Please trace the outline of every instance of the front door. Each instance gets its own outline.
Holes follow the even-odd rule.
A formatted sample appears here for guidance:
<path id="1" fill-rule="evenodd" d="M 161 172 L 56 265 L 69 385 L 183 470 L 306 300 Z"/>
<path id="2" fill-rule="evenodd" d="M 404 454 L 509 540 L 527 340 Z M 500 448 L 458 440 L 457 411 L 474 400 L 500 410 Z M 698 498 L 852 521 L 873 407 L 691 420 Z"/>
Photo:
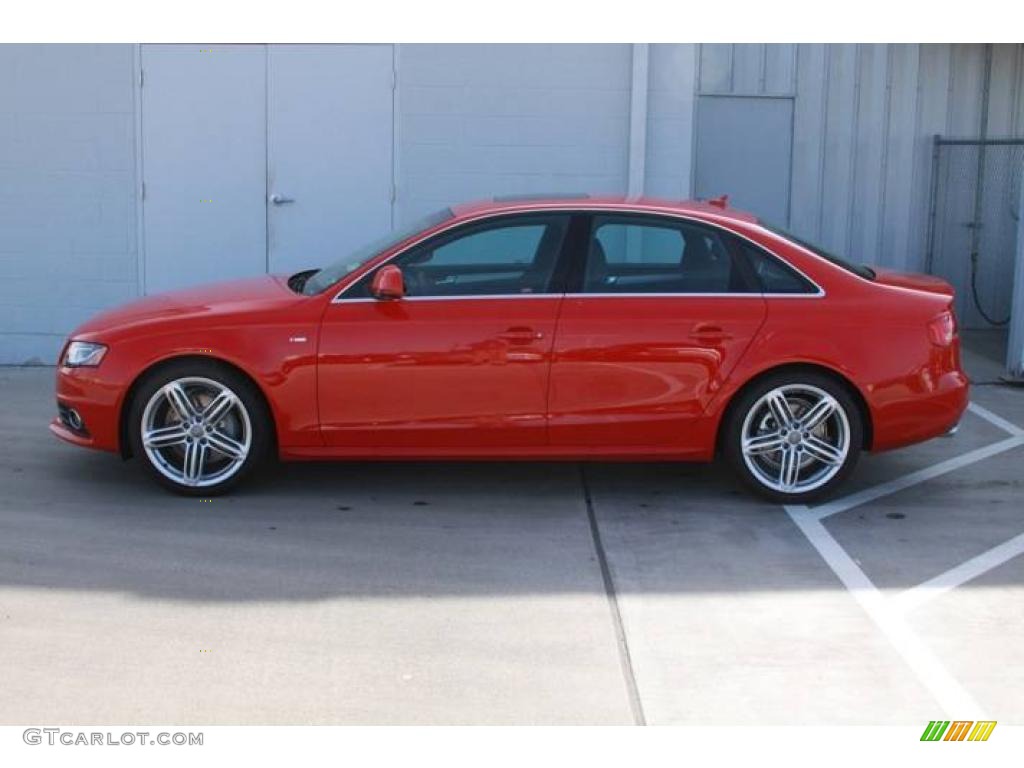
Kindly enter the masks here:
<path id="1" fill-rule="evenodd" d="M 362 454 L 368 448 L 395 454 L 425 451 L 500 455 L 506 449 L 546 445 L 546 412 L 550 356 L 562 291 L 559 283 L 568 215 L 551 214 L 508 216 L 460 226 L 410 249 L 390 262 L 402 268 L 407 294 L 399 300 L 377 300 L 370 295 L 371 272 L 344 292 L 325 312 L 319 341 L 318 390 L 321 422 L 326 444 Z"/>
<path id="2" fill-rule="evenodd" d="M 693 424 L 751 341 L 765 318 L 765 301 L 728 237 L 715 228 L 665 217 L 594 214 L 583 276 L 564 299 L 553 357 L 550 402 L 550 439 L 553 447 L 688 453 L 700 450 L 702 442 L 693 432 Z"/>

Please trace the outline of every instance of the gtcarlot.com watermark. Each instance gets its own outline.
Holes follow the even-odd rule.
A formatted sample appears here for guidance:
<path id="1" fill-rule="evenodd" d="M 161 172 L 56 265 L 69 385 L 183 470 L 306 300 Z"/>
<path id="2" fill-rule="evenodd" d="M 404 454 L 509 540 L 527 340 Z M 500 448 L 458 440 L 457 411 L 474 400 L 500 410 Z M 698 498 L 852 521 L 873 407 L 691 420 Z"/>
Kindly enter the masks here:
<path id="1" fill-rule="evenodd" d="M 22 736 L 24 742 L 29 745 L 106 746 L 158 745 L 163 746 L 203 746 L 203 733 L 168 732 L 126 731 L 120 733 L 76 731 L 56 728 L 27 728 Z"/>

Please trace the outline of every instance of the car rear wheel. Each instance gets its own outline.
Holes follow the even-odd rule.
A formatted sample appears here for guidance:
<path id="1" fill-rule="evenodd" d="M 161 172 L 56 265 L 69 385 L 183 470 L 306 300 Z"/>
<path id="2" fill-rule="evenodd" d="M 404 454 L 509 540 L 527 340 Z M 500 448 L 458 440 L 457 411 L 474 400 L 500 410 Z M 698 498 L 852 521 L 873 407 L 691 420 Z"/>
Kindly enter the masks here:
<path id="1" fill-rule="evenodd" d="M 863 439 L 863 426 L 860 411 L 847 389 L 830 377 L 812 372 L 782 374 L 768 377 L 744 392 L 730 413 L 725 432 L 727 457 L 742 479 L 759 494 L 771 500 L 786 503 L 805 503 L 825 496 L 849 475 L 858 461 Z"/>
<path id="2" fill-rule="evenodd" d="M 146 380 L 136 393 L 130 412 L 130 422 L 133 453 L 142 459 L 152 475 L 166 487 L 185 495 L 208 496 L 224 492 L 241 480 L 268 453 L 269 415 L 260 395 L 249 381 L 232 370 L 211 361 L 184 361 L 164 368 Z"/>

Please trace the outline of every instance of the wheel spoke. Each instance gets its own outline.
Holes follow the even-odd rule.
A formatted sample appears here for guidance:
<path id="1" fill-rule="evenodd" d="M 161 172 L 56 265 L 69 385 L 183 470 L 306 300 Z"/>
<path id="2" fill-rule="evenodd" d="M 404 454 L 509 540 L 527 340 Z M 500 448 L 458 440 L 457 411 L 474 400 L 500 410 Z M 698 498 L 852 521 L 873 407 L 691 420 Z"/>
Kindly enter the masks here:
<path id="1" fill-rule="evenodd" d="M 805 430 L 809 431 L 813 429 L 830 417 L 835 411 L 837 407 L 836 401 L 829 397 L 822 397 L 813 407 L 804 414 L 801 420 L 801 425 Z"/>
<path id="2" fill-rule="evenodd" d="M 792 491 L 797 484 L 798 480 L 800 464 L 798 453 L 794 450 L 785 450 L 782 454 L 780 465 L 778 483 L 782 490 L 787 491 Z"/>
<path id="3" fill-rule="evenodd" d="M 193 441 L 187 444 L 182 470 L 186 484 L 195 485 L 202 479 L 203 470 L 207 451 L 207 446 L 194 439 Z"/>
<path id="4" fill-rule="evenodd" d="M 168 401 L 183 422 L 197 415 L 196 411 L 183 387 L 179 382 L 175 381 L 170 383 L 164 387 L 164 393 Z"/>
<path id="5" fill-rule="evenodd" d="M 246 447 L 240 442 L 219 430 L 214 430 L 206 435 L 210 447 L 233 460 L 240 460 L 244 458 L 247 452 Z"/>
<path id="6" fill-rule="evenodd" d="M 767 395 L 766 400 L 767 404 L 776 423 L 779 428 L 790 426 L 794 419 L 792 412 L 786 399 L 784 393 L 780 390 L 775 390 Z"/>
<path id="7" fill-rule="evenodd" d="M 841 449 L 834 446 L 819 437 L 813 435 L 804 440 L 804 447 L 808 454 L 819 461 L 829 465 L 837 465 L 842 463 L 844 457 L 844 453 Z"/>
<path id="8" fill-rule="evenodd" d="M 143 442 L 146 447 L 153 449 L 159 449 L 179 445 L 185 442 L 186 436 L 186 431 L 179 423 L 171 426 L 146 431 L 143 436 Z"/>
<path id="9" fill-rule="evenodd" d="M 208 405 L 201 415 L 204 421 L 212 425 L 217 423 L 225 417 L 235 403 L 235 397 L 231 392 L 224 390 L 219 393 Z"/>
<path id="10" fill-rule="evenodd" d="M 742 448 L 743 452 L 748 455 L 755 455 L 775 452 L 779 450 L 783 447 L 783 440 L 779 433 L 774 432 L 766 434 L 744 439 Z"/>

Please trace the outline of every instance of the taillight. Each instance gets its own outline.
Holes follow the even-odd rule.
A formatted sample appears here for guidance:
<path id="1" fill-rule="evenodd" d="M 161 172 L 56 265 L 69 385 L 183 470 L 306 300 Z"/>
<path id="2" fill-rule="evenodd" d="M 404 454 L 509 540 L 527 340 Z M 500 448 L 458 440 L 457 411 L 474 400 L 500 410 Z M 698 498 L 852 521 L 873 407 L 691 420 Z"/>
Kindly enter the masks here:
<path id="1" fill-rule="evenodd" d="M 929 338 L 934 345 L 945 347 L 951 345 L 956 335 L 957 330 L 956 325 L 956 319 L 951 309 L 946 311 L 931 320 L 928 325 Z"/>

